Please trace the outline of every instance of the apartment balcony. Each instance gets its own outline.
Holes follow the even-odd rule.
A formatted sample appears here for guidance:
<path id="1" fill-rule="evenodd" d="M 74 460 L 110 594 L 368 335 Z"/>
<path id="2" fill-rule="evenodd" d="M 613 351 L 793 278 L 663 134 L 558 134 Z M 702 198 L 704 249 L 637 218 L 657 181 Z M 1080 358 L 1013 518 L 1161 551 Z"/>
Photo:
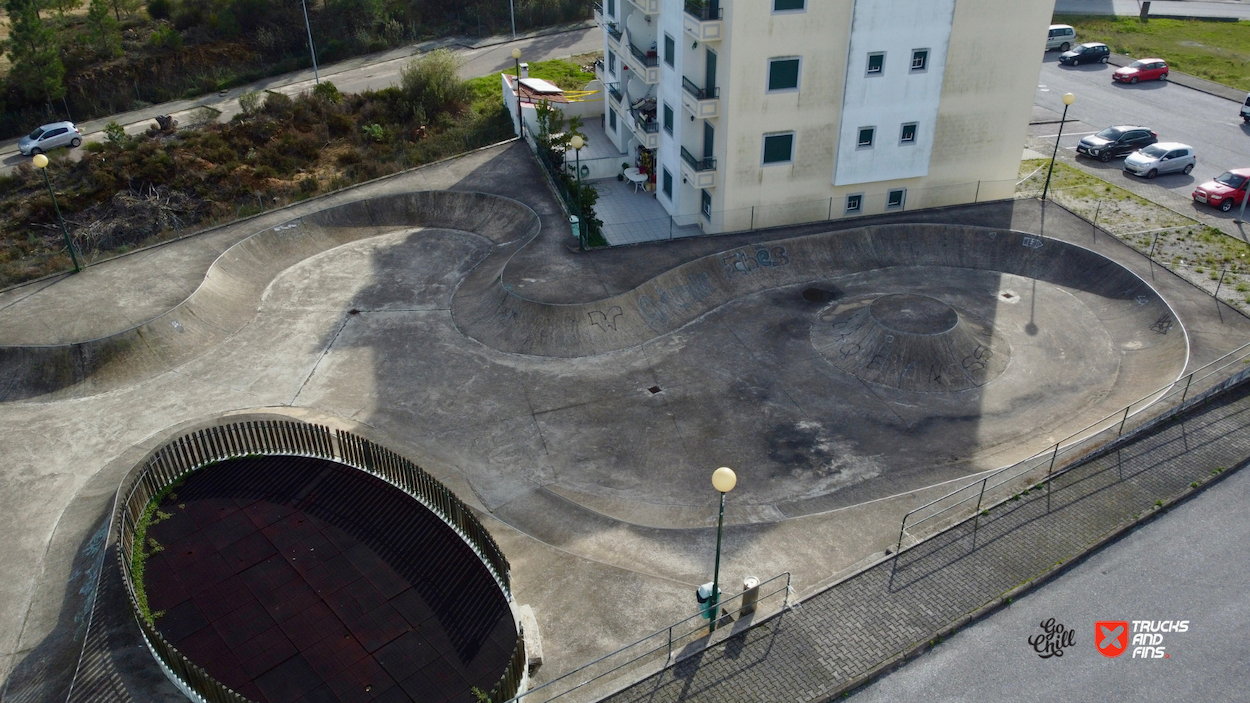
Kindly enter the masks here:
<path id="1" fill-rule="evenodd" d="M 661 7 L 661 0 L 629 0 L 630 3 L 647 15 L 654 15 L 659 14 Z"/>
<path id="2" fill-rule="evenodd" d="M 716 172 L 716 158 L 696 158 L 683 146 L 680 151 L 681 158 L 680 171 L 683 178 L 697 189 L 715 188 L 717 183 Z"/>
<path id="3" fill-rule="evenodd" d="M 719 41 L 723 35 L 723 10 L 717 0 L 686 0 L 684 7 L 683 20 L 683 27 L 685 31 L 699 41 Z"/>
<path id="4" fill-rule="evenodd" d="M 653 114 L 646 114 L 636 110 L 629 110 L 626 114 L 626 120 L 639 143 L 645 148 L 655 150 L 659 145 L 659 123 Z"/>
<path id="5" fill-rule="evenodd" d="M 621 44 L 623 35 L 623 30 L 622 26 L 614 22 L 608 22 L 604 25 L 606 32 L 608 48 L 612 50 L 619 55 L 623 53 Z"/>
<path id="6" fill-rule="evenodd" d="M 603 12 L 601 4 L 597 3 L 593 5 L 593 19 L 595 23 L 601 26 L 604 24 L 603 19 Z"/>
<path id="7" fill-rule="evenodd" d="M 619 111 L 623 111 L 625 106 L 623 104 L 623 96 L 619 83 L 606 83 L 609 104 L 614 107 Z"/>
<path id="8" fill-rule="evenodd" d="M 697 118 L 707 119 L 719 117 L 719 87 L 701 88 L 688 78 L 683 77 L 682 82 L 683 87 L 682 98 L 682 106 Z"/>
<path id="9" fill-rule="evenodd" d="M 604 60 L 601 58 L 594 62 L 594 72 L 596 79 L 603 83 L 607 84 L 606 75 L 606 70 L 604 64 Z"/>
<path id="10" fill-rule="evenodd" d="M 658 84 L 660 79 L 659 58 L 657 53 L 652 51 L 644 51 L 633 45 L 632 42 L 628 42 L 629 53 L 628 64 L 635 73 L 638 79 L 649 85 Z"/>

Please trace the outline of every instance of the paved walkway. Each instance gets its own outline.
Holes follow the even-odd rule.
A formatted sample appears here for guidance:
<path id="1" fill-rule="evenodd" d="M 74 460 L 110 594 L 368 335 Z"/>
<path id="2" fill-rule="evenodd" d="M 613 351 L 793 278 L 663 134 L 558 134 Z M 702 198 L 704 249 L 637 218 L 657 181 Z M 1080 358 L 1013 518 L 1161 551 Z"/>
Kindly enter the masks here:
<path id="1" fill-rule="evenodd" d="M 1250 382 L 1243 382 L 1225 395 L 1189 411 L 1182 421 L 1174 421 L 1139 435 L 1055 479 L 1051 493 L 1041 492 L 997 506 L 977 524 L 965 523 L 875 566 L 807 600 L 798 607 L 687 659 L 604 700 L 614 703 L 677 701 L 823 701 L 860 682 L 881 664 L 908 651 L 1019 586 L 1080 555 L 1088 547 L 1142 513 L 1189 490 L 1190 484 L 1210 478 L 1217 467 L 1236 467 L 1250 459 Z"/>

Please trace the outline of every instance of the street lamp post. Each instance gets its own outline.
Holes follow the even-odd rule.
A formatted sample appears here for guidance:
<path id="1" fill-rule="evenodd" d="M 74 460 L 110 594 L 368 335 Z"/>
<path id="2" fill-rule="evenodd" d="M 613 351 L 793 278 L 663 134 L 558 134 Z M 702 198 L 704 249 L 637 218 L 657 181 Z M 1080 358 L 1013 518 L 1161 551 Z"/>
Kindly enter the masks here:
<path id="1" fill-rule="evenodd" d="M 53 204 L 60 227 L 67 247 L 70 253 L 74 266 L 75 274 L 81 270 L 75 251 L 64 221 L 60 212 L 59 207 L 46 170 L 49 163 L 47 156 L 43 154 L 36 154 L 32 161 L 35 168 L 41 172 Z"/>
<path id="2" fill-rule="evenodd" d="M 580 150 L 585 144 L 584 139 L 579 135 L 574 135 L 570 140 L 569 144 L 575 151 L 575 160 L 577 191 L 577 195 L 576 199 L 578 212 L 578 225 L 579 245 L 584 251 L 585 247 L 585 238 L 582 234 L 585 230 L 586 225 L 582 206 L 582 198 L 580 164 Z"/>
<path id="3" fill-rule="evenodd" d="M 517 37 L 516 31 L 514 1 L 515 0 L 509 0 L 511 21 L 512 31 L 512 40 L 515 41 Z"/>
<path id="4" fill-rule="evenodd" d="M 315 83 L 319 86 L 319 75 L 314 45 L 309 22 L 305 0 L 301 0 L 301 6 L 303 10 L 303 14 L 305 21 L 308 40 L 314 71 Z"/>
<path id="5" fill-rule="evenodd" d="M 711 610 L 710 631 L 715 632 L 719 612 L 719 571 L 722 537 L 725 494 L 733 489 L 736 485 L 736 475 L 733 470 L 727 467 L 720 467 L 713 472 L 712 479 L 713 486 L 720 494 L 720 503 L 718 520 L 717 539 L 713 583 L 709 605 Z"/>
<path id="6" fill-rule="evenodd" d="M 1071 93 L 1067 93 L 1063 96 L 1064 110 L 1061 120 L 1058 134 L 1056 138 L 1056 142 L 1049 167 L 1048 172 L 1041 199 L 1045 201 L 1047 194 L 1055 159 L 1061 138 L 1068 108 L 1075 101 L 1075 95 Z"/>
<path id="7" fill-rule="evenodd" d="M 518 122 L 517 127 L 519 137 L 524 138 L 521 106 L 520 77 L 519 60 L 521 56 L 521 52 L 519 48 L 514 48 L 511 53 L 515 63 L 516 83 L 515 95 L 517 104 L 517 118 Z"/>

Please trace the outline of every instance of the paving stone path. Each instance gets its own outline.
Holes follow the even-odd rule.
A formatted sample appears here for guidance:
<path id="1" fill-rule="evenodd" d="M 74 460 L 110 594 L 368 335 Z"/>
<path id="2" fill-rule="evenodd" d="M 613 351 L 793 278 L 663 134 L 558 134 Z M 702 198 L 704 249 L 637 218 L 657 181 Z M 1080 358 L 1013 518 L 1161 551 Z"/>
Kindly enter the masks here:
<path id="1" fill-rule="evenodd" d="M 1163 424 L 1146 428 L 1125 444 L 1104 451 L 1054 479 L 1050 492 L 1036 491 L 996 507 L 975 525 L 969 520 L 902 553 L 897 561 L 886 561 L 802 602 L 800 606 L 739 634 L 605 699 L 611 703 L 679 701 L 816 701 L 836 695 L 849 682 L 1053 566 L 1077 556 L 1102 537 L 1162 501 L 1179 495 L 1220 467 L 1231 469 L 1250 460 L 1250 381 L 1244 382 Z"/>

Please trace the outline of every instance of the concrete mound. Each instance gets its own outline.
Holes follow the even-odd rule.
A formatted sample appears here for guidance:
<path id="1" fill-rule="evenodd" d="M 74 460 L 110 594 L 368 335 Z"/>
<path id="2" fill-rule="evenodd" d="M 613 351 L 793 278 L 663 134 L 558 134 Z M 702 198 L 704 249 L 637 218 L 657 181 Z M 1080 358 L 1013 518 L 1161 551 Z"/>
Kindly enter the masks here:
<path id="1" fill-rule="evenodd" d="M 943 392 L 962 391 L 981 387 L 998 377 L 1007 367 L 1010 356 L 1009 346 L 986 322 L 933 297 L 910 294 L 888 294 L 878 297 L 838 303 L 821 310 L 811 330 L 812 345 L 833 365 L 865 381 L 899 390 L 922 392 Z"/>

